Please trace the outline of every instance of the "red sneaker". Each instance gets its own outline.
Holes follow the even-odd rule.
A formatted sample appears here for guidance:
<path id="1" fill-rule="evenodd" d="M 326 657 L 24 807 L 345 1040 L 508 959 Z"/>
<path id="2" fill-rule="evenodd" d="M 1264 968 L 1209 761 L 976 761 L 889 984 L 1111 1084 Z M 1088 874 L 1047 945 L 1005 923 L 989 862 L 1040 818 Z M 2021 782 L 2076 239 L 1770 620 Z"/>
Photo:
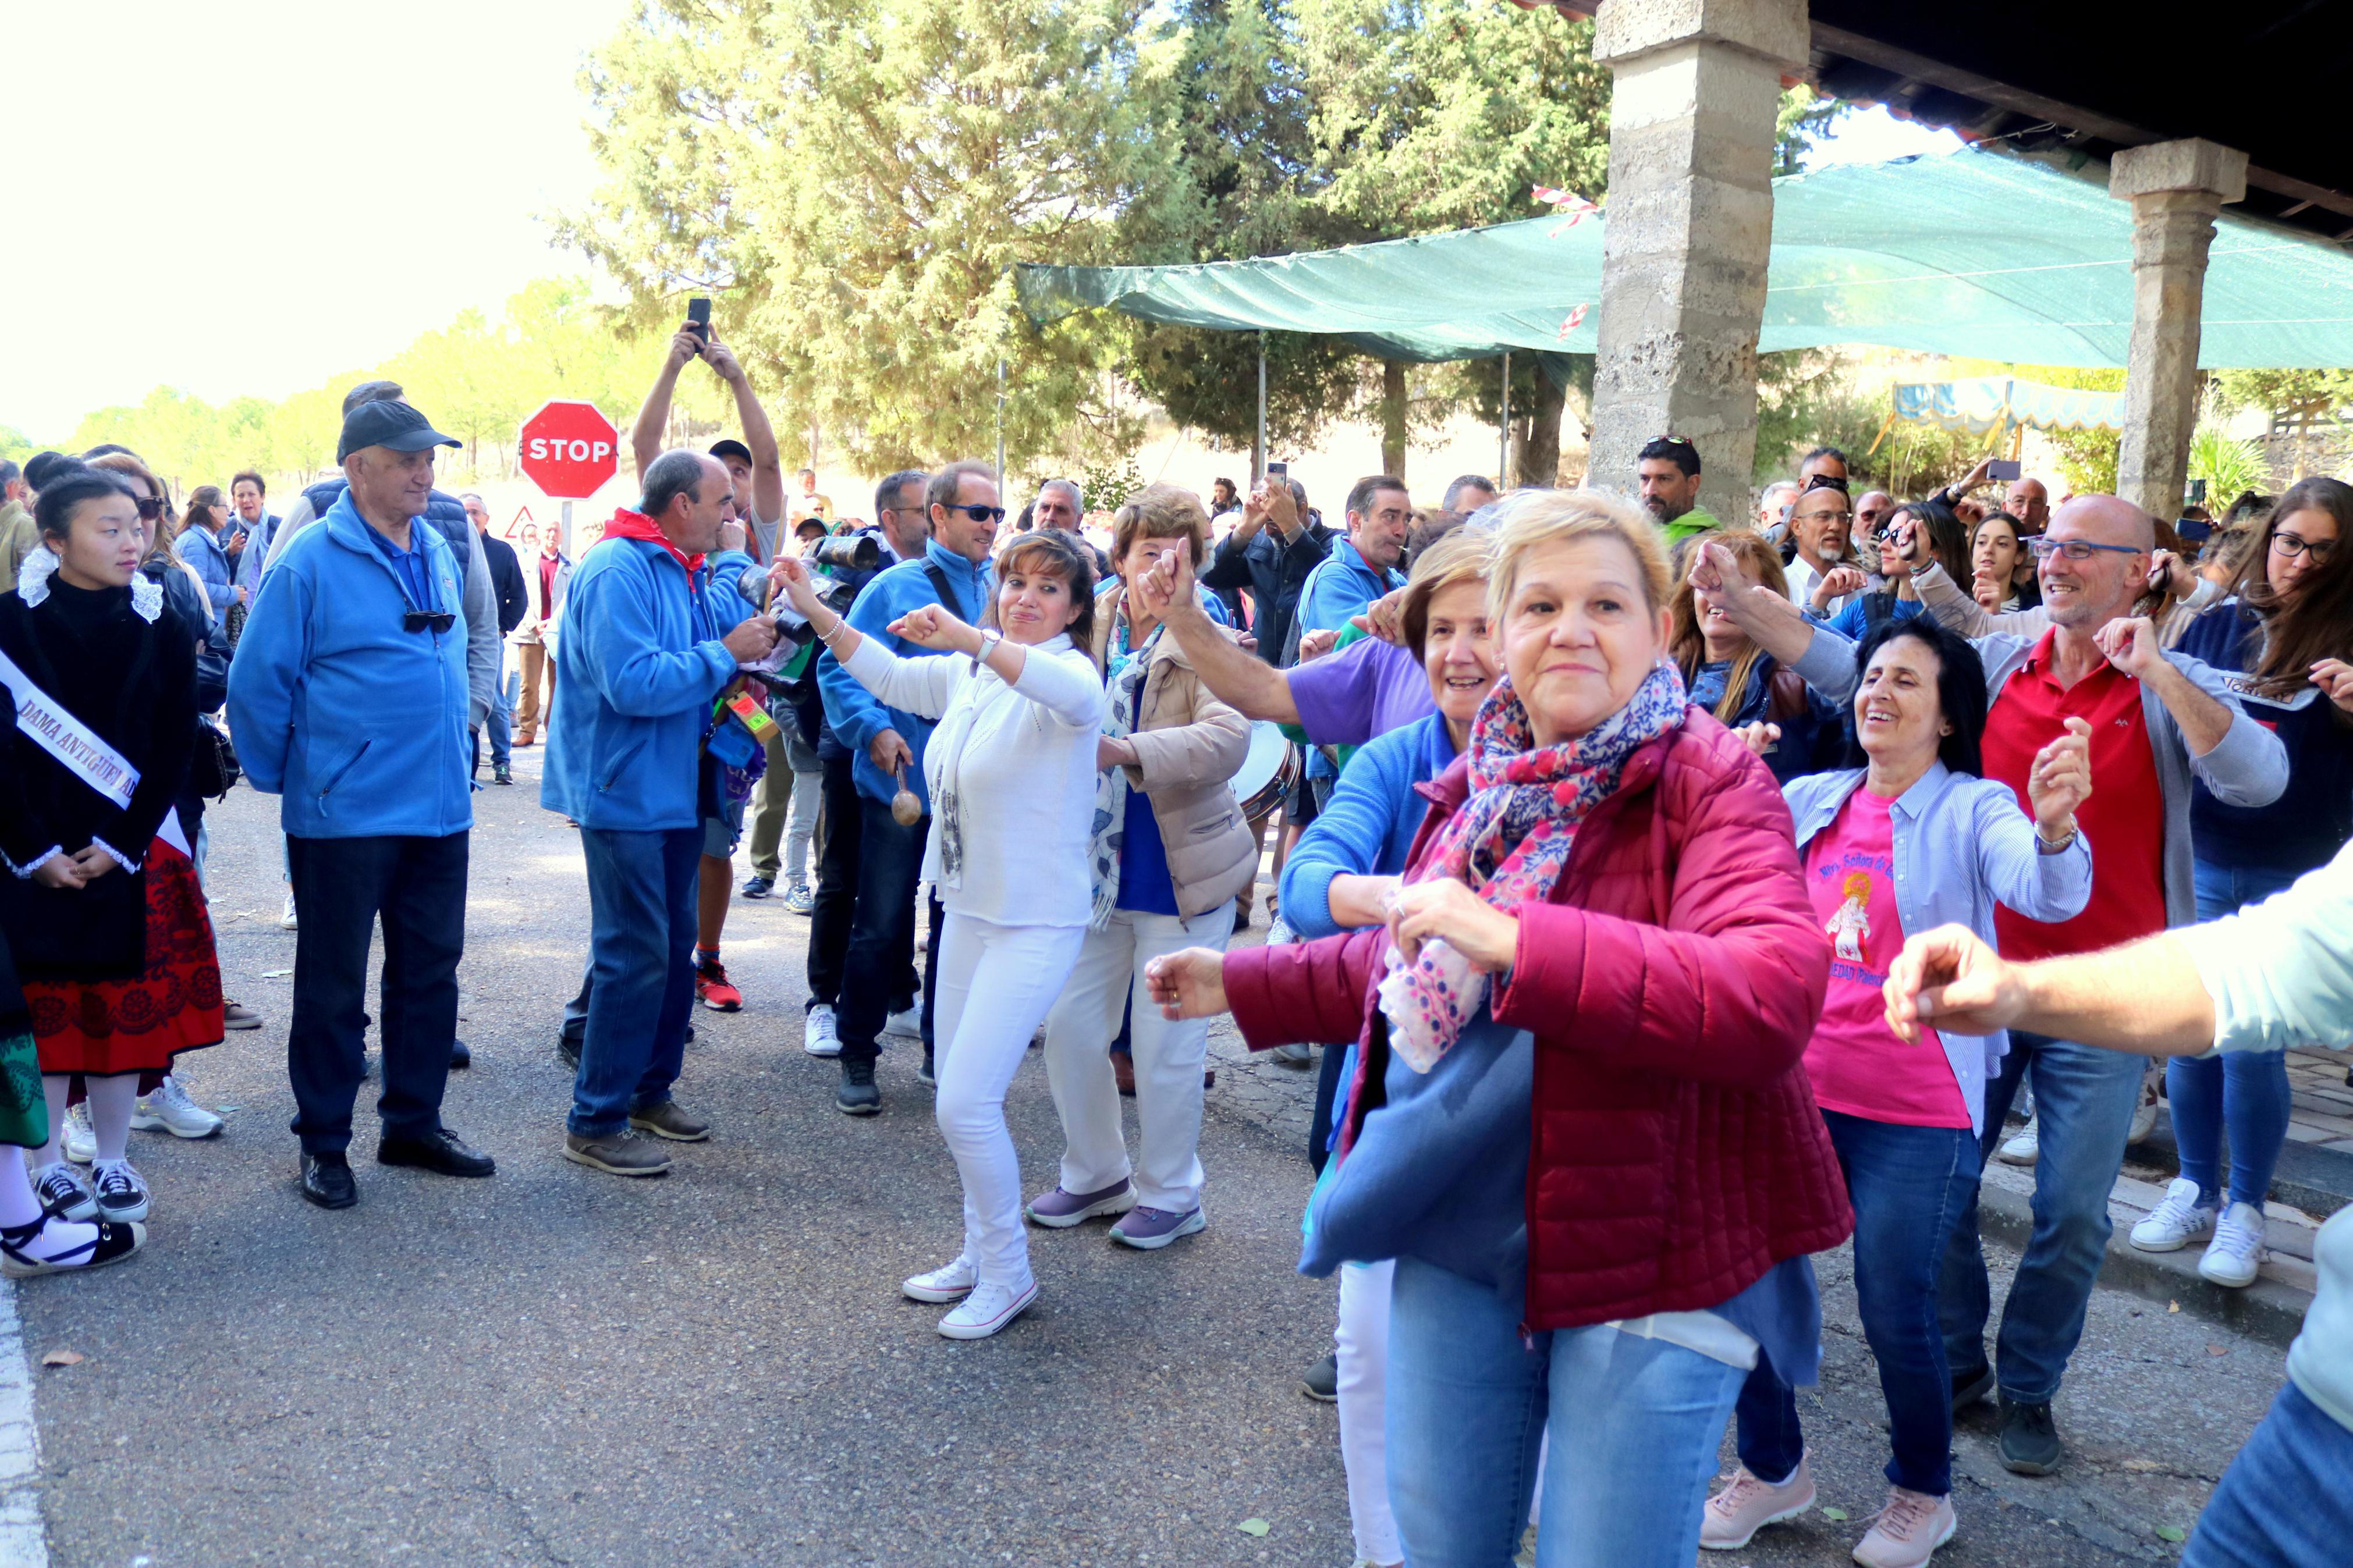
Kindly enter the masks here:
<path id="1" fill-rule="evenodd" d="M 724 966 L 715 961 L 699 964 L 696 971 L 697 997 L 705 1007 L 715 1011 L 730 1013 L 741 1010 L 743 1004 L 742 994 L 729 982 Z"/>

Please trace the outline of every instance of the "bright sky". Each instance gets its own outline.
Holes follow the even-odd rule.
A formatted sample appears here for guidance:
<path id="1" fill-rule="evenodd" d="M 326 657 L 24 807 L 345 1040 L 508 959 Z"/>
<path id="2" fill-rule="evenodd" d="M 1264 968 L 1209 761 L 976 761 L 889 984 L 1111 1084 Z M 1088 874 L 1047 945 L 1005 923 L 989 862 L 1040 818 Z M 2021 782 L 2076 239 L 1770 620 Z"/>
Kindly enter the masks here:
<path id="1" fill-rule="evenodd" d="M 9 57 L 55 65 L 8 72 L 5 97 L 18 217 L 0 252 L 0 421 L 41 442 L 64 440 L 83 414 L 170 384 L 215 401 L 243 394 L 279 397 L 387 356 L 469 306 L 491 310 L 529 279 L 585 267 L 584 258 L 551 250 L 541 216 L 583 205 L 595 182 L 575 76 L 586 54 L 627 16 L 630 0 L 410 0 L 392 8 L 319 5 L 316 0 L 127 1 L 106 9 L 107 40 L 93 49 L 88 12 L 68 5 L 10 6 Z M 1874 161 L 1958 144 L 1873 110 L 1853 113 L 1810 163 Z M 111 210 L 87 224 L 72 216 L 78 195 Z"/>
<path id="2" fill-rule="evenodd" d="M 527 280 L 586 266 L 552 249 L 536 215 L 583 204 L 595 181 L 575 76 L 586 53 L 628 15 L 628 0 L 409 0 L 386 7 L 301 0 L 121 0 L 99 11 L 64 5 L 8 5 L 5 111 L 14 209 L 0 263 L 0 421 L 38 440 L 63 440 L 83 413 L 173 384 L 214 400 L 242 393 L 278 397 L 390 354 L 469 305 L 492 309 Z"/>

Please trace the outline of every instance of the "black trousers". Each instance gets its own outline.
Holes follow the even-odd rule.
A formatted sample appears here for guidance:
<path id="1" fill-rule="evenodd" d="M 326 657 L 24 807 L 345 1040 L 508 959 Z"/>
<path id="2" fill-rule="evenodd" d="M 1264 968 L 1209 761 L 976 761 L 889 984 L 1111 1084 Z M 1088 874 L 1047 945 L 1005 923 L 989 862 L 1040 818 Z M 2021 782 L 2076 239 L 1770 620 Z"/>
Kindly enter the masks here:
<path id="1" fill-rule="evenodd" d="M 898 1010 L 913 998 L 912 969 L 917 888 L 932 818 L 925 816 L 911 826 L 902 826 L 880 802 L 861 801 L 859 881 L 856 906 L 836 1012 L 843 1061 L 872 1063 L 879 1054 L 879 1037 L 888 1012 Z M 924 1002 L 921 1025 L 928 1043 L 932 1021 L 933 982 L 928 974 L 921 984 Z M 942 921 L 935 903 L 926 957 L 934 973 Z"/>
<path id="2" fill-rule="evenodd" d="M 372 933 L 380 916 L 385 945 L 377 1011 L 385 1088 L 377 1107 L 386 1136 L 426 1137 L 438 1131 L 458 1012 L 457 966 L 462 952 L 470 834 L 442 837 L 286 837 L 293 889 L 300 910 L 288 1067 L 299 1112 L 290 1125 L 306 1152 L 342 1152 L 350 1142 L 355 1097 L 364 1077 L 364 990 Z"/>
<path id="3" fill-rule="evenodd" d="M 864 812 L 885 809 L 861 798 L 853 781 L 851 761 L 847 755 L 827 759 L 823 764 L 820 809 L 815 835 L 817 866 L 806 967 L 809 1005 L 839 1005 L 859 904 Z M 898 1012 L 929 989 L 914 971 L 911 934 L 899 974 L 888 986 L 889 1011 Z M 929 951 L 935 957 L 939 918 L 935 910 Z"/>

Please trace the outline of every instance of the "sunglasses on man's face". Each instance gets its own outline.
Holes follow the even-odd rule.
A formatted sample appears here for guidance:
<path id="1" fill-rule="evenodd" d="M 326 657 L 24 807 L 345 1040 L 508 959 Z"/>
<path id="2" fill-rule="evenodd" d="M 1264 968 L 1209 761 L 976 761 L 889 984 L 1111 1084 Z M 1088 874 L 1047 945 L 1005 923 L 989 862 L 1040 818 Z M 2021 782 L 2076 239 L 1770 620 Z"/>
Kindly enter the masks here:
<path id="1" fill-rule="evenodd" d="M 947 504 L 944 509 L 950 513 L 964 513 L 976 522 L 1001 523 L 1007 515 L 1006 508 L 986 506 L 975 504 L 964 505 Z"/>
<path id="2" fill-rule="evenodd" d="M 437 634 L 445 634 L 452 629 L 456 617 L 453 612 L 408 610 L 403 613 L 403 629 L 411 632 L 429 630 Z"/>

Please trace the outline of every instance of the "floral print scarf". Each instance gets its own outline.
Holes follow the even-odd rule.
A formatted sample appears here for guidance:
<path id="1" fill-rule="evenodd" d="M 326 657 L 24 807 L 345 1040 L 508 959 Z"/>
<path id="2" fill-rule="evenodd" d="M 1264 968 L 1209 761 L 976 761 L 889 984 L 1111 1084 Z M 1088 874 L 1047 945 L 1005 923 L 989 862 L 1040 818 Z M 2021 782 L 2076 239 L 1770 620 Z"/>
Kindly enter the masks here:
<path id="1" fill-rule="evenodd" d="M 1619 787 L 1626 763 L 1641 747 L 1679 727 L 1686 712 L 1686 689 L 1673 663 L 1661 659 L 1623 708 L 1580 738 L 1544 748 L 1535 745 L 1526 711 L 1507 675 L 1498 681 L 1473 722 L 1469 750 L 1471 795 L 1442 829 L 1430 858 L 1414 880 L 1455 877 L 1500 910 L 1546 900 L 1567 862 L 1581 821 Z M 1442 939 L 1425 942 L 1412 964 L 1391 943 L 1377 993 L 1394 1047 L 1418 1072 L 1427 1072 L 1451 1047 L 1486 1001 L 1490 979 Z"/>

